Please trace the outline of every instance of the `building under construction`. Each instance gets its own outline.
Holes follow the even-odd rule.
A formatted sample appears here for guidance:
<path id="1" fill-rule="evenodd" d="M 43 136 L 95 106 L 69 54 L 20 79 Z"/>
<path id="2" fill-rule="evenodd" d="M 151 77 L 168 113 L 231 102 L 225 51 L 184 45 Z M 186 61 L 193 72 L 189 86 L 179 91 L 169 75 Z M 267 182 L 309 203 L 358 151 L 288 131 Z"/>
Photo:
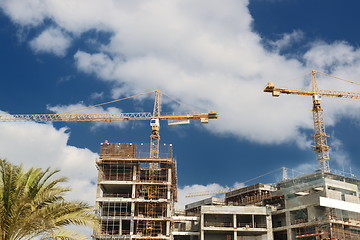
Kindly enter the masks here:
<path id="1" fill-rule="evenodd" d="M 156 240 L 165 239 L 172 239 L 171 223 L 171 219 L 173 211 L 174 202 L 177 198 L 177 190 L 176 165 L 172 157 L 172 149 L 171 145 L 167 147 L 167 151 L 163 151 L 159 158 L 149 158 L 149 152 L 143 151 L 145 146 L 128 143 L 110 143 L 106 142 L 101 144 L 100 158 L 97 162 L 98 174 L 97 196 L 96 200 L 97 214 L 99 222 L 99 230 L 94 234 L 95 240 L 118 239 L 152 239 Z"/>
<path id="2" fill-rule="evenodd" d="M 188 237 L 179 239 L 224 240 L 245 240 L 249 239 L 290 240 L 300 239 L 309 240 L 331 239 L 336 240 L 360 240 L 360 213 L 359 194 L 360 180 L 350 177 L 324 172 L 318 172 L 286 180 L 271 185 L 257 184 L 241 188 L 225 194 L 225 199 L 211 198 L 187 205 L 185 215 L 198 218 L 192 221 L 199 223 L 196 232 L 196 238 L 194 238 L 194 230 L 186 229 L 186 225 L 178 224 L 177 232 L 183 231 L 184 236 L 188 231 Z M 183 222 L 189 221 L 184 217 Z"/>
<path id="3" fill-rule="evenodd" d="M 174 203 L 177 199 L 177 187 L 176 164 L 172 156 L 172 146 L 167 146 L 156 159 L 148 158 L 147 146 L 128 143 L 101 143 L 100 158 L 97 162 L 98 174 L 98 186 L 96 204 L 100 229 L 93 235 L 96 240 L 117 239 L 139 239 L 210 240 L 289 240 L 302 239 L 306 240 L 337 239 L 360 240 L 360 209 L 359 194 L 360 180 L 353 178 L 321 171 L 298 177 L 281 181 L 275 184 L 256 184 L 236 189 L 225 194 L 224 198 L 210 198 L 187 205 L 184 212 L 175 211 Z"/>

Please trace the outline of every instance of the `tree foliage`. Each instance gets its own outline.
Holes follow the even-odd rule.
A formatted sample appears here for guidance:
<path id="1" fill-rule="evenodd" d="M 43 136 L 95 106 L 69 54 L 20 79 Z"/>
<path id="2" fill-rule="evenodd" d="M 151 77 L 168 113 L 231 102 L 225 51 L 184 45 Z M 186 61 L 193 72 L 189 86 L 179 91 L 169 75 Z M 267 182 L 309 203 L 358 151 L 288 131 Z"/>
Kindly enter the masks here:
<path id="1" fill-rule="evenodd" d="M 53 176 L 60 171 L 57 170 L 53 171 L 49 169 L 33 168 L 25 171 L 22 165 L 18 166 L 12 164 L 5 160 L 0 160 L 0 240 L 19 240 L 42 239 L 73 240 L 88 239 L 66 227 L 73 224 L 78 225 L 95 227 L 95 217 L 93 213 L 93 209 L 87 204 L 83 202 L 73 201 L 67 201 L 64 199 L 65 195 L 70 189 L 62 185 L 68 180 L 64 177 L 56 178 Z"/>

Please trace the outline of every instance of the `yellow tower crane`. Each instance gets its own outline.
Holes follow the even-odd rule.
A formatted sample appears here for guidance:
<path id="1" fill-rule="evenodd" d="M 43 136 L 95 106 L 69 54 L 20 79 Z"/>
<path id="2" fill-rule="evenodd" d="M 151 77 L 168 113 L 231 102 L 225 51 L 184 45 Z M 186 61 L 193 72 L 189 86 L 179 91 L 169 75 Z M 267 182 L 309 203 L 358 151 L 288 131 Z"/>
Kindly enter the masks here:
<path id="1" fill-rule="evenodd" d="M 217 119 L 219 115 L 215 112 L 201 113 L 182 115 L 161 115 L 161 99 L 162 93 L 158 90 L 153 91 L 136 95 L 122 99 L 116 100 L 110 102 L 99 104 L 81 109 L 74 110 L 69 112 L 53 114 L 16 114 L 12 115 L 8 114 L 4 115 L 0 115 L 0 122 L 60 122 L 75 121 L 79 122 L 88 121 L 102 121 L 107 122 L 118 121 L 141 120 L 149 120 L 151 128 L 150 143 L 150 158 L 159 158 L 160 127 L 160 120 L 179 121 L 197 119 L 199 119 L 201 123 L 208 123 L 208 119 Z M 74 111 L 81 110 L 119 101 L 147 94 L 155 92 L 155 97 L 153 113 L 148 112 L 130 113 L 89 113 L 81 114 L 69 113 Z"/>
<path id="2" fill-rule="evenodd" d="M 293 90 L 282 88 L 276 88 L 273 82 L 269 82 L 264 91 L 265 92 L 273 93 L 271 96 L 278 97 L 282 94 L 303 95 L 308 96 L 312 96 L 313 100 L 313 106 L 312 110 L 313 114 L 314 130 L 314 151 L 316 152 L 319 165 L 319 169 L 323 172 L 330 172 L 329 159 L 329 151 L 331 150 L 328 145 L 327 140 L 328 136 L 325 131 L 324 115 L 323 110 L 321 106 L 321 96 L 343 98 L 360 99 L 360 93 L 357 92 L 339 91 L 326 90 L 318 89 L 316 77 L 317 73 L 349 82 L 351 82 L 337 77 L 335 77 L 315 70 L 311 70 L 311 78 L 312 90 L 310 91 Z"/>

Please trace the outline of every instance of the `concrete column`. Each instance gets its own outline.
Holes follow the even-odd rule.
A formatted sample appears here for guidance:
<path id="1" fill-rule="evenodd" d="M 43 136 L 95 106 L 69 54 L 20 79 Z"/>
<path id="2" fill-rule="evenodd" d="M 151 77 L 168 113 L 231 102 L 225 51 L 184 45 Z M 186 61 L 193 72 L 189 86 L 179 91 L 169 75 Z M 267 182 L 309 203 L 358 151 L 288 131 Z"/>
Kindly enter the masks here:
<path id="1" fill-rule="evenodd" d="M 171 187 L 169 184 L 167 191 L 167 199 L 170 200 L 171 198 Z"/>
<path id="2" fill-rule="evenodd" d="M 168 183 L 167 194 L 167 199 L 169 199 L 170 201 L 171 197 L 171 190 L 172 186 L 171 182 L 172 184 L 171 177 L 172 179 L 171 169 L 168 169 L 168 178 L 167 180 L 169 184 Z"/>
<path id="3" fill-rule="evenodd" d="M 167 199 L 170 200 L 171 198 L 172 179 L 171 168 L 167 169 L 167 182 L 169 183 L 167 189 Z M 172 214 L 172 206 L 173 202 L 172 201 L 167 203 L 167 210 L 166 217 L 170 218 Z M 168 237 L 171 233 L 171 222 L 168 220 L 166 223 L 166 234 Z M 173 236 L 171 236 L 171 239 L 173 239 Z"/>
<path id="4" fill-rule="evenodd" d="M 170 229 L 171 225 L 170 227 L 170 221 L 166 221 L 166 236 L 169 236 L 170 234 Z"/>
<path id="5" fill-rule="evenodd" d="M 172 179 L 171 168 L 169 168 L 168 171 L 168 178 L 167 179 L 168 183 L 172 184 L 170 183 L 172 183 Z"/>
<path id="6" fill-rule="evenodd" d="M 122 221 L 120 218 L 119 223 L 119 235 L 122 235 Z"/>
<path id="7" fill-rule="evenodd" d="M 133 235 L 134 233 L 134 220 L 130 220 L 130 235 Z M 134 217 L 135 215 L 135 204 L 133 201 L 131 204 L 131 216 Z"/>
<path id="8" fill-rule="evenodd" d="M 134 233 L 134 220 L 130 220 L 130 235 L 133 235 Z"/>
<path id="9" fill-rule="evenodd" d="M 135 165 L 133 168 L 133 174 L 132 181 L 136 181 L 137 177 L 137 168 Z M 131 198 L 135 198 L 136 194 L 136 186 L 134 183 L 132 186 L 132 191 Z"/>
<path id="10" fill-rule="evenodd" d="M 287 211 L 285 213 L 286 222 L 287 230 L 287 240 L 294 240 L 296 239 L 293 239 L 292 234 L 291 227 L 290 229 L 291 223 L 290 213 L 291 212 Z"/>
<path id="11" fill-rule="evenodd" d="M 201 213 L 200 218 L 200 240 L 205 240 L 204 233 L 204 215 L 205 214 Z"/>
<path id="12" fill-rule="evenodd" d="M 236 240 L 237 238 L 237 218 L 236 214 L 233 214 L 233 228 L 234 230 L 233 235 L 233 239 Z"/>
<path id="13" fill-rule="evenodd" d="M 267 211 L 268 215 L 266 217 L 267 234 L 267 238 L 268 240 L 272 240 L 274 239 L 273 235 L 272 222 L 271 212 L 271 208 L 268 208 Z"/>
<path id="14" fill-rule="evenodd" d="M 133 169 L 133 176 L 132 180 L 135 181 L 137 178 L 137 166 L 134 166 Z"/>
<path id="15" fill-rule="evenodd" d="M 135 198 L 136 196 L 136 185 L 134 184 L 132 184 L 132 189 L 131 198 Z"/>
<path id="16" fill-rule="evenodd" d="M 167 208 L 166 217 L 170 218 L 172 214 L 172 212 L 171 203 L 167 203 Z"/>

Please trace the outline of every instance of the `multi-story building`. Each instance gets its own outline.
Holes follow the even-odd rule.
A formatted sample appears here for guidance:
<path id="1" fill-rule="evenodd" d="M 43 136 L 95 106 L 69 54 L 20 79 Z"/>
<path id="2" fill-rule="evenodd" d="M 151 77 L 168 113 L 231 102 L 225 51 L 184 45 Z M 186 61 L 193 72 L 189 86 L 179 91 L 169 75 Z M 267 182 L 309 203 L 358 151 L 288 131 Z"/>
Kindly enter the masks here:
<path id="1" fill-rule="evenodd" d="M 110 239 L 114 240 L 127 239 L 152 239 L 156 240 L 165 239 L 172 239 L 171 223 L 171 219 L 173 211 L 174 201 L 177 197 L 176 165 L 172 157 L 172 149 L 169 145 L 167 151 L 163 151 L 159 158 L 153 159 L 149 158 L 149 153 L 140 145 L 128 143 L 110 143 L 106 142 L 101 144 L 100 158 L 97 162 L 98 174 L 97 196 L 96 201 L 97 214 L 100 226 L 98 231 L 94 235 L 96 240 L 103 240 Z"/>
<path id="2" fill-rule="evenodd" d="M 324 172 L 317 172 L 279 182 L 271 185 L 261 183 L 237 189 L 226 194 L 224 200 L 212 198 L 186 205 L 186 215 L 198 216 L 198 238 L 192 239 L 209 240 L 241 240 L 254 239 L 295 240 L 299 239 L 310 240 L 330 239 L 337 240 L 360 240 L 360 208 L 359 195 L 360 179 Z M 192 238 L 181 238 L 188 240 Z"/>
<path id="3" fill-rule="evenodd" d="M 359 195 L 360 179 L 324 172 L 318 172 L 282 181 L 275 184 L 256 184 L 240 188 L 225 194 L 225 199 L 213 198 L 207 199 L 187 205 L 184 212 L 180 213 L 174 211 L 174 203 L 177 199 L 177 191 L 176 164 L 172 157 L 172 150 L 170 145 L 165 152 L 162 148 L 159 158 L 149 158 L 148 145 L 144 151 L 144 146 L 130 143 L 110 143 L 106 142 L 101 145 L 100 159 L 96 163 L 99 172 L 96 205 L 100 228 L 94 235 L 95 240 L 145 239 L 194 240 L 291 240 L 299 239 L 310 240 L 330 239 L 335 240 L 360 240 L 360 206 Z"/>
<path id="4" fill-rule="evenodd" d="M 275 240 L 289 240 L 302 239 L 307 240 L 314 239 L 342 239 L 351 240 L 360 239 L 360 214 L 359 193 L 360 181 L 357 179 L 330 173 L 317 172 L 277 183 L 277 191 L 273 194 L 276 196 L 283 196 L 272 202 L 274 208 L 272 213 L 273 229 Z"/>

